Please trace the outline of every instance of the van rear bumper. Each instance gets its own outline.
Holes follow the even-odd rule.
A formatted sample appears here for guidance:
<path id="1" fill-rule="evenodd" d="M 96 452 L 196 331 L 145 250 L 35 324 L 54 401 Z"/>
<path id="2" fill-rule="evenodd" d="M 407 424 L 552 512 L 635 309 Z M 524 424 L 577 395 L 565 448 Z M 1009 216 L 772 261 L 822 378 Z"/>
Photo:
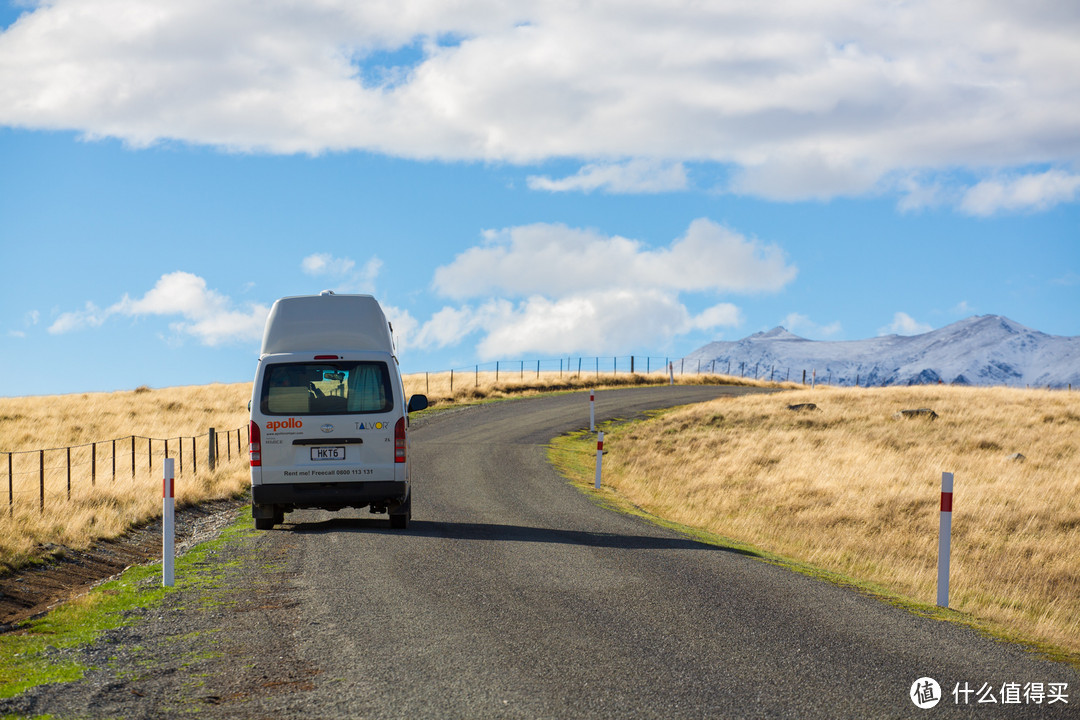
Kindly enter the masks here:
<path id="1" fill-rule="evenodd" d="M 295 508 L 309 508 L 340 509 L 346 507 L 362 508 L 369 505 L 394 506 L 405 502 L 409 492 L 408 483 L 403 481 L 371 481 L 365 482 L 313 483 L 281 483 L 253 485 L 251 489 L 253 505 L 280 505 Z"/>

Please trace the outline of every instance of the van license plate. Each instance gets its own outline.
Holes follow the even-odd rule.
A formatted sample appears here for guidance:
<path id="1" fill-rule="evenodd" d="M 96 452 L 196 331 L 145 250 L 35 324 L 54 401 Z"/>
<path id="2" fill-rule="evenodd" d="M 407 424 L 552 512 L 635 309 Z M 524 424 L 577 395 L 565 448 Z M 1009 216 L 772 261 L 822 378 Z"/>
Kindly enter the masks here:
<path id="1" fill-rule="evenodd" d="M 345 447 L 312 447 L 310 450 L 312 461 L 337 460 L 345 460 Z"/>

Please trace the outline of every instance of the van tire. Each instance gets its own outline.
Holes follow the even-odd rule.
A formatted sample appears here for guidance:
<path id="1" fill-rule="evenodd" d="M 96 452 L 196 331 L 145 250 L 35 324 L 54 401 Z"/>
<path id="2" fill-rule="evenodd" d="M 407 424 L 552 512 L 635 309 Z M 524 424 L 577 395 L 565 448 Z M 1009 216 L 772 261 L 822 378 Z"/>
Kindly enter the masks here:
<path id="1" fill-rule="evenodd" d="M 411 503 L 412 497 L 410 492 L 404 504 L 389 513 L 390 529 L 398 529 L 402 530 L 407 529 L 411 516 Z"/>
<path id="2" fill-rule="evenodd" d="M 260 530 L 272 530 L 275 524 L 275 518 L 255 518 L 254 523 L 255 529 Z"/>

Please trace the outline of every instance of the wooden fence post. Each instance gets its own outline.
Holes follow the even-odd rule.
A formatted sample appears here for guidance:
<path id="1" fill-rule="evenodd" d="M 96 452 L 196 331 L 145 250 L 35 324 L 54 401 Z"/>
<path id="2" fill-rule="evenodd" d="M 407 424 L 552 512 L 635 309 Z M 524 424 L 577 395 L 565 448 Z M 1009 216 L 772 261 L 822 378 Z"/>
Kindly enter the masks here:
<path id="1" fill-rule="evenodd" d="M 208 433 L 208 467 L 211 472 L 215 471 L 216 463 L 216 444 L 217 440 L 215 428 L 209 428 Z"/>

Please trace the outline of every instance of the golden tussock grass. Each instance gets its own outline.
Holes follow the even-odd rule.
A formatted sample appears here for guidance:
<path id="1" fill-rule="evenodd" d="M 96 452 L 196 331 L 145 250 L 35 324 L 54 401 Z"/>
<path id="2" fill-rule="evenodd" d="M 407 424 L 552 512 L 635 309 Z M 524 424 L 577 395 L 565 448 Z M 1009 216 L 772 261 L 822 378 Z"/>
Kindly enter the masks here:
<path id="1" fill-rule="evenodd" d="M 658 516 L 749 543 L 763 550 L 884 587 L 891 592 L 931 605 L 935 602 L 941 472 L 955 473 L 950 608 L 983 618 L 1010 633 L 1077 653 L 1080 643 L 1080 394 L 1033 390 L 936 387 L 853 389 L 824 388 L 719 400 L 666 413 L 647 422 L 613 430 L 606 436 L 605 482 L 631 502 Z M 896 419 L 898 410 L 931 407 L 938 419 Z M 798 403 L 815 403 L 820 410 L 795 412 L 786 408 Z"/>
<path id="2" fill-rule="evenodd" d="M 48 554 L 52 545 L 83 549 L 96 539 L 120 536 L 131 527 L 160 515 L 163 442 L 148 444 L 147 437 L 170 440 L 169 456 L 176 458 L 182 436 L 184 469 L 175 483 L 177 506 L 237 495 L 247 487 L 247 407 L 251 383 L 240 383 L 103 393 L 13 398 L 0 398 L 0 466 L 0 570 L 11 569 Z M 213 426 L 221 435 L 218 441 L 220 457 L 216 472 L 208 471 L 207 432 Z M 45 450 L 45 498 L 42 512 L 40 493 L 41 450 Z M 194 464 L 198 472 L 192 472 L 192 441 L 196 435 Z M 11 495 L 8 484 L 8 456 L 11 452 Z M 68 446 L 70 450 L 70 501 L 68 495 Z M 131 435 L 136 436 L 133 475 Z M 232 432 L 226 445 L 226 430 Z"/>

